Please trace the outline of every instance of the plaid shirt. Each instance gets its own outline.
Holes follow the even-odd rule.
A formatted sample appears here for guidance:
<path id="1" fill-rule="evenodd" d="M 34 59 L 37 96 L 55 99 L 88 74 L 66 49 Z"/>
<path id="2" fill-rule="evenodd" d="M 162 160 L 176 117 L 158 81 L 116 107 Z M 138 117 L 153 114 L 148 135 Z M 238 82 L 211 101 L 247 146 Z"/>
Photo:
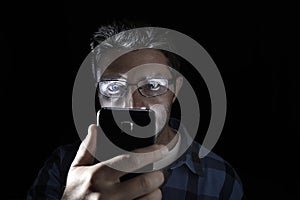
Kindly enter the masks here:
<path id="1" fill-rule="evenodd" d="M 204 200 L 211 200 L 224 199 L 237 200 L 244 199 L 243 189 L 242 184 L 236 172 L 231 166 L 230 164 L 212 152 L 209 152 L 205 157 L 200 159 L 199 156 L 200 144 L 192 141 L 192 144 L 182 156 L 165 170 L 164 169 L 165 181 L 161 187 L 163 198 L 169 200 L 178 199 L 186 199 L 191 200 L 195 199 Z M 40 171 L 36 179 L 28 192 L 27 200 L 36 199 L 60 199 L 63 193 L 69 168 L 75 156 L 81 141 L 79 141 L 73 144 L 61 146 L 55 150 L 50 158 L 46 161 L 44 166 Z M 176 121 L 171 122 L 171 127 L 178 127 Z"/>

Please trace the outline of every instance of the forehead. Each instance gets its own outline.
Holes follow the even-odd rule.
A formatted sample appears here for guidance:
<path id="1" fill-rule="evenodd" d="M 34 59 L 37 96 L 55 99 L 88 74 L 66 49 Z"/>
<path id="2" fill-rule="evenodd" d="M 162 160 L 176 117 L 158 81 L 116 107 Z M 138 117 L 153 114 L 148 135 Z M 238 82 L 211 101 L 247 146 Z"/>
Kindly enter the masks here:
<path id="1" fill-rule="evenodd" d="M 137 79 L 145 77 L 162 76 L 167 78 L 171 78 L 171 74 L 168 68 L 168 60 L 163 53 L 158 50 L 152 49 L 141 49 L 139 50 L 135 50 L 125 54 L 119 57 L 110 64 L 105 71 L 101 70 L 102 72 L 102 77 L 108 77 L 106 78 L 113 77 L 122 77 L 130 79 Z"/>

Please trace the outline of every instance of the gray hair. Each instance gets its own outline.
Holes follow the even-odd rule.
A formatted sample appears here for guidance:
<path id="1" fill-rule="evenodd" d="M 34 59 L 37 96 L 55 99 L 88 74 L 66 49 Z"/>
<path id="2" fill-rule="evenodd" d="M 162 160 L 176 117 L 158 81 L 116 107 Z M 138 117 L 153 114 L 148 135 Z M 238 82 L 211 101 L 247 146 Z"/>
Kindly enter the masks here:
<path id="1" fill-rule="evenodd" d="M 111 49 L 123 50 L 130 51 L 135 49 L 154 48 L 162 52 L 166 56 L 169 61 L 170 66 L 178 70 L 180 65 L 174 54 L 168 51 L 161 49 L 165 49 L 170 50 L 175 49 L 167 38 L 168 31 L 164 32 L 159 32 L 153 27 L 137 27 L 132 24 L 119 23 L 114 22 L 112 24 L 100 27 L 97 32 L 95 32 L 92 39 L 91 46 L 93 56 L 92 63 L 93 73 L 96 80 L 98 81 L 100 77 L 100 70 L 98 66 L 99 61 L 103 58 L 103 53 Z"/>

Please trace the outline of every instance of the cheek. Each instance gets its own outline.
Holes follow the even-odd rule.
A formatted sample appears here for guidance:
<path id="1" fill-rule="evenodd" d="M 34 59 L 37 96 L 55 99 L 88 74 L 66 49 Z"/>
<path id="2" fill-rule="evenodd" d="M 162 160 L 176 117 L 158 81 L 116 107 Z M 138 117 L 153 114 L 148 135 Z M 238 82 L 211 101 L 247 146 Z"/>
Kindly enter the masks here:
<path id="1" fill-rule="evenodd" d="M 162 129 L 163 128 L 164 128 L 168 121 L 171 109 L 172 102 L 172 98 L 170 98 L 167 96 L 162 96 L 154 98 L 153 97 L 153 101 L 149 102 L 151 101 L 146 102 L 149 103 L 145 107 L 149 108 L 155 112 L 155 116 L 156 120 L 155 121 L 156 133 L 160 132 Z"/>
<path id="2" fill-rule="evenodd" d="M 122 102 L 118 99 L 116 98 L 112 99 L 101 96 L 100 95 L 99 100 L 101 107 L 121 107 L 123 106 Z"/>
<path id="3" fill-rule="evenodd" d="M 168 110 L 166 111 L 169 111 L 171 107 L 172 103 L 173 95 L 161 95 L 163 96 L 159 96 L 151 98 L 140 98 L 138 103 L 137 104 L 138 106 L 136 107 L 145 107 L 149 109 L 154 106 L 160 106 L 165 107 L 163 108 Z"/>

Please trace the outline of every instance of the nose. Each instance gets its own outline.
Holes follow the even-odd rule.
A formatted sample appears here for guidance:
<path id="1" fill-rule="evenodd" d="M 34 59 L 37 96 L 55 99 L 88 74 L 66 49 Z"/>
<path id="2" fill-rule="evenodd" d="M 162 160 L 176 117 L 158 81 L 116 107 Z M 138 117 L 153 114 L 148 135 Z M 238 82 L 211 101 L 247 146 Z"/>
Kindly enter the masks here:
<path id="1" fill-rule="evenodd" d="M 132 94 L 128 93 L 125 98 L 124 103 L 125 107 L 128 108 L 133 108 L 134 106 L 134 100 L 132 96 Z"/>
<path id="2" fill-rule="evenodd" d="M 125 107 L 128 108 L 134 108 L 140 106 L 141 102 L 140 95 L 138 91 L 135 87 L 128 87 L 128 90 L 124 100 Z"/>

